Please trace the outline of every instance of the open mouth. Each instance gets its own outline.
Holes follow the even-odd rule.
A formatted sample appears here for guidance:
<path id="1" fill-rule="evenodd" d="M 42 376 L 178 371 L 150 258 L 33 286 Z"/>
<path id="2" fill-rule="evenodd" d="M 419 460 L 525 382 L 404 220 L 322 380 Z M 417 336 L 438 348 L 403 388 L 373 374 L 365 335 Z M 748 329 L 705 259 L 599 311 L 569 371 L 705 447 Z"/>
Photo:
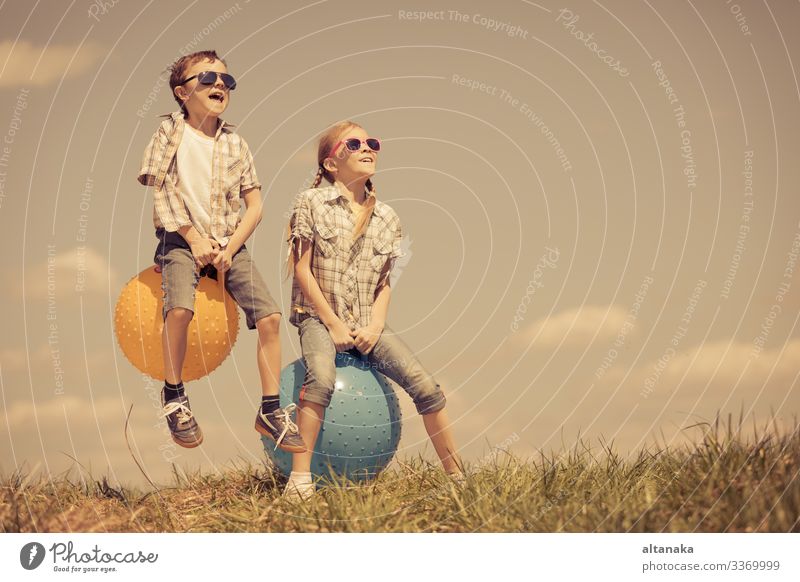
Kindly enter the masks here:
<path id="1" fill-rule="evenodd" d="M 224 102 L 224 94 L 220 93 L 214 93 L 209 95 L 209 99 L 211 99 L 217 101 L 221 103 Z"/>
<path id="2" fill-rule="evenodd" d="M 359 162 L 363 162 L 370 163 L 374 162 L 374 160 L 372 157 L 368 156 L 367 156 L 360 159 L 359 158 Z"/>

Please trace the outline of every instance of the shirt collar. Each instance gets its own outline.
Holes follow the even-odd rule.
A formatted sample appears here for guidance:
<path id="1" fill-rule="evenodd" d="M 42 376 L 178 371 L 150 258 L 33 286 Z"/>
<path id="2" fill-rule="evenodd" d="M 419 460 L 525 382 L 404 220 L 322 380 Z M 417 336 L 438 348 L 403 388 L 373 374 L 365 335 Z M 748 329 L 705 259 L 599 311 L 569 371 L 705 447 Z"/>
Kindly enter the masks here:
<path id="1" fill-rule="evenodd" d="M 166 114 L 159 115 L 159 117 L 167 118 L 171 118 L 175 123 L 185 123 L 184 115 L 182 111 L 179 110 L 174 112 Z M 236 126 L 221 119 L 219 119 L 220 122 L 218 126 L 217 132 L 215 137 L 219 137 L 220 134 L 224 132 L 227 133 L 232 133 L 232 128 Z"/>
<path id="2" fill-rule="evenodd" d="M 343 193 L 334 185 L 326 186 L 327 191 L 325 195 L 325 200 L 328 202 L 333 201 L 340 197 L 345 198 Z M 373 209 L 373 214 L 376 214 L 382 217 L 385 217 L 385 208 L 377 199 L 375 205 Z"/>

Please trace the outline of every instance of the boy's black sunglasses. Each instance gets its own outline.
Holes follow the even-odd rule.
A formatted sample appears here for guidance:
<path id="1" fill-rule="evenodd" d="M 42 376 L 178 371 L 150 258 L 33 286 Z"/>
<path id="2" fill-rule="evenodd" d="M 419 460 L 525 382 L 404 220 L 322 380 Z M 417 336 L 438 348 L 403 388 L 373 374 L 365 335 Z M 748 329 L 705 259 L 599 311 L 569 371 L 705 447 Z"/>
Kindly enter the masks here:
<path id="1" fill-rule="evenodd" d="M 213 85 L 217 79 L 218 74 L 227 90 L 234 90 L 236 87 L 236 81 L 233 76 L 226 73 L 219 73 L 212 71 L 203 71 L 182 81 L 179 85 L 182 85 L 193 79 L 197 78 L 199 84 L 206 85 Z"/>

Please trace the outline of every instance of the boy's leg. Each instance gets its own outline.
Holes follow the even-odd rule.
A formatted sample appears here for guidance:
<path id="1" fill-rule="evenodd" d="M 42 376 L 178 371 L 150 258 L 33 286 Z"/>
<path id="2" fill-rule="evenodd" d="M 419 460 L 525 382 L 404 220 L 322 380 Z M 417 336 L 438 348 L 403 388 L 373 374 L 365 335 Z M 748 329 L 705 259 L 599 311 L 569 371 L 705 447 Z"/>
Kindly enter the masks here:
<path id="1" fill-rule="evenodd" d="M 182 368 L 185 358 L 189 323 L 193 317 L 193 311 L 180 307 L 170 309 L 166 316 L 162 333 L 162 347 L 165 366 L 165 380 L 174 385 L 182 384 Z"/>
<path id="2" fill-rule="evenodd" d="M 460 461 L 456 453 L 456 448 L 445 406 L 445 398 L 440 386 L 423 366 L 404 341 L 385 325 L 383 332 L 367 358 L 373 368 L 399 384 L 411 397 L 418 411 L 422 415 L 424 425 L 445 470 L 449 473 L 458 473 L 462 470 L 457 466 Z"/>
<path id="3" fill-rule="evenodd" d="M 162 254 L 157 252 L 157 262 L 161 268 L 162 279 L 164 328 L 162 334 L 162 345 L 165 373 L 165 382 L 178 388 L 171 391 L 166 385 L 162 394 L 163 414 L 166 418 L 174 441 L 183 447 L 192 448 L 202 443 L 203 435 L 191 411 L 188 398 L 183 394 L 181 373 L 186 352 L 188 326 L 193 316 L 195 290 L 199 279 L 195 267 L 195 262 L 190 250 L 177 245 L 161 246 Z"/>
<path id="4" fill-rule="evenodd" d="M 255 423 L 255 429 L 261 434 L 276 441 L 275 446 L 292 453 L 305 451 L 306 447 L 299 435 L 297 425 L 292 421 L 291 415 L 294 405 L 281 409 L 279 405 L 281 354 L 279 333 L 281 316 L 280 309 L 252 260 L 247 249 L 243 246 L 232 259 L 231 267 L 225 274 L 225 287 L 245 313 L 248 329 L 255 329 L 259 332 L 256 348 L 257 363 L 260 375 L 262 399 Z"/>
<path id="5" fill-rule="evenodd" d="M 225 274 L 225 287 L 244 312 L 248 329 L 258 329 L 257 358 L 263 396 L 275 396 L 279 394 L 279 384 L 281 357 L 279 336 L 281 313 L 279 306 L 270 293 L 266 284 L 251 258 L 247 249 L 243 246 L 232 259 L 231 267 Z"/>

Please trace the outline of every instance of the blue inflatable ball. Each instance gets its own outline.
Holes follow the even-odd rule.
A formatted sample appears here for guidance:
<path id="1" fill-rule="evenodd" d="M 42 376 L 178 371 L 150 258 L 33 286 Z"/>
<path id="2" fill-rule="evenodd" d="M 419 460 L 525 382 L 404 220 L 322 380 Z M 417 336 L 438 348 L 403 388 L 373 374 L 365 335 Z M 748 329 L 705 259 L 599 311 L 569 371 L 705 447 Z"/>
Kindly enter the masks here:
<path id="1" fill-rule="evenodd" d="M 336 354 L 336 378 L 334 392 L 315 445 L 311 466 L 312 477 L 335 480 L 342 476 L 354 481 L 364 481 L 375 477 L 387 466 L 396 452 L 401 437 L 401 414 L 398 400 L 389 380 L 366 362 L 346 352 Z M 299 397 L 306 371 L 302 358 L 285 367 L 281 374 L 280 398 L 282 407 L 292 402 L 299 403 Z M 261 436 L 266 453 L 281 473 L 288 478 L 292 465 L 292 453 L 275 448 L 275 441 Z"/>

